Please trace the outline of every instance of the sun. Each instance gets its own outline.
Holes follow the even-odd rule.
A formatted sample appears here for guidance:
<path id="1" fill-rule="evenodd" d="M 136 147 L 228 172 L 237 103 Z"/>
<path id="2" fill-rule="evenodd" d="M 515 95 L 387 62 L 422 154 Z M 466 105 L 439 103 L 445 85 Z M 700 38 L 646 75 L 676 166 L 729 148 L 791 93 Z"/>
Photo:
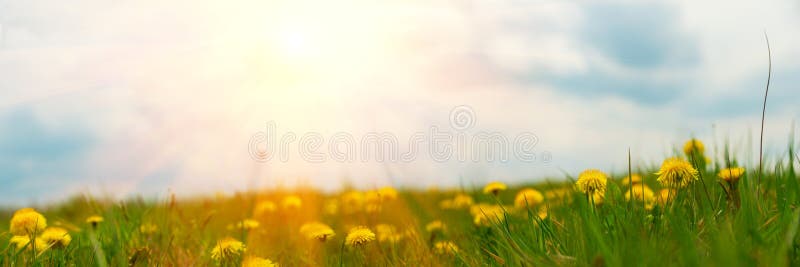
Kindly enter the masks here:
<path id="1" fill-rule="evenodd" d="M 321 51 L 319 46 L 321 46 L 319 34 L 307 27 L 301 26 L 286 26 L 277 31 L 276 45 L 280 54 L 286 57 L 290 60 L 310 60 L 318 57 Z"/>

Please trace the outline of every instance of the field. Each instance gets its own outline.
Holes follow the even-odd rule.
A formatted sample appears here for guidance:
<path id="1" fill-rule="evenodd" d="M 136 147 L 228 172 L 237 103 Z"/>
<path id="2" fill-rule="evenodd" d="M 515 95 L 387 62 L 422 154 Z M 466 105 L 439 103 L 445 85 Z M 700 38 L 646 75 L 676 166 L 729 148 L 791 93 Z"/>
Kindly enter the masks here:
<path id="1" fill-rule="evenodd" d="M 388 187 L 363 190 L 348 189 L 336 194 L 324 194 L 311 188 L 288 190 L 254 191 L 190 199 L 171 197 L 161 200 L 132 199 L 124 201 L 112 201 L 83 196 L 56 205 L 18 211 L 8 210 L 0 214 L 0 266 L 268 266 L 272 263 L 285 266 L 579 266 L 800 266 L 797 234 L 800 223 L 800 211 L 797 207 L 800 188 L 793 164 L 797 160 L 791 145 L 786 156 L 769 158 L 760 172 L 757 165 L 740 169 L 736 158 L 709 159 L 699 141 L 687 141 L 683 151 L 660 166 L 631 166 L 631 172 L 609 174 L 593 170 L 544 183 L 507 186 L 500 183 L 449 189 L 407 190 Z"/>

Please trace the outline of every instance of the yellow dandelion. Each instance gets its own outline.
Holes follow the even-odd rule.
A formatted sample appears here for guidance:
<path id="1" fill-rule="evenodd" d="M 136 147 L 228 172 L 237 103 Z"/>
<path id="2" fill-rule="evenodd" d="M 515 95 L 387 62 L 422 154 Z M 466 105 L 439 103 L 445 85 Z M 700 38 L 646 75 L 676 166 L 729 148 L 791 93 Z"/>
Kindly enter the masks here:
<path id="1" fill-rule="evenodd" d="M 258 203 L 255 207 L 253 212 L 254 216 L 262 216 L 262 215 L 275 212 L 277 209 L 277 205 L 273 202 L 268 200 L 264 200 L 259 202 Z"/>
<path id="2" fill-rule="evenodd" d="M 381 203 L 382 199 L 380 193 L 376 190 L 371 190 L 364 193 L 364 201 L 367 203 Z"/>
<path id="3" fill-rule="evenodd" d="M 633 174 L 629 176 L 627 176 L 621 180 L 622 187 L 623 186 L 627 186 L 631 184 L 631 183 L 635 185 L 638 184 L 642 183 L 642 179 L 641 175 L 637 174 Z"/>
<path id="4" fill-rule="evenodd" d="M 403 240 L 404 236 L 403 234 L 399 233 L 392 233 L 390 234 L 385 234 L 381 235 L 381 234 L 376 235 L 378 236 L 378 241 L 382 243 L 389 243 L 393 244 L 398 243 Z"/>
<path id="5" fill-rule="evenodd" d="M 240 221 L 235 224 L 228 227 L 231 230 L 237 229 L 238 230 L 242 230 L 249 231 L 257 228 L 261 225 L 260 224 L 259 222 L 253 219 L 247 219 Z"/>
<path id="6" fill-rule="evenodd" d="M 440 209 L 446 210 L 449 209 L 453 209 L 455 208 L 452 199 L 446 199 L 441 201 L 440 200 L 439 205 Z"/>
<path id="7" fill-rule="evenodd" d="M 477 203 L 470 207 L 469 210 L 470 214 L 474 216 L 475 215 L 489 211 L 492 212 L 498 211 L 502 213 L 504 209 L 507 210 L 511 207 L 506 207 L 494 204 L 481 203 Z"/>
<path id="8" fill-rule="evenodd" d="M 271 261 L 271 260 L 253 256 L 250 256 L 245 259 L 242 263 L 242 267 L 276 267 L 280 266 L 278 264 Z"/>
<path id="9" fill-rule="evenodd" d="M 10 238 L 9 243 L 11 245 L 15 245 L 16 249 L 19 250 L 25 248 L 29 245 L 30 241 L 30 237 L 28 236 L 12 236 L 14 237 Z"/>
<path id="10" fill-rule="evenodd" d="M 283 209 L 288 210 L 296 210 L 302 207 L 302 199 L 297 196 L 293 195 L 291 195 L 286 197 L 281 201 L 281 205 Z"/>
<path id="11" fill-rule="evenodd" d="M 669 190 L 671 189 L 664 189 L 660 190 L 656 199 L 659 204 L 663 206 L 664 205 L 672 199 L 670 198 L 674 198 L 674 193 Z"/>
<path id="12" fill-rule="evenodd" d="M 703 154 L 705 149 L 704 144 L 700 141 L 696 139 L 693 138 L 688 141 L 685 144 L 683 148 L 684 152 L 688 157 L 694 153 L 696 153 L 701 155 Z"/>
<path id="13" fill-rule="evenodd" d="M 68 232 L 64 229 L 59 227 L 49 227 L 43 231 L 39 237 L 44 244 L 48 247 L 59 248 L 63 248 L 69 245 L 72 239 Z"/>
<path id="14" fill-rule="evenodd" d="M 379 224 L 375 226 L 377 239 L 379 242 L 386 243 L 396 243 L 402 240 L 404 236 L 398 232 L 395 226 L 387 224 Z"/>
<path id="15" fill-rule="evenodd" d="M 35 249 L 37 252 L 41 252 L 45 251 L 50 248 L 50 244 L 42 239 L 41 237 L 36 237 L 33 243 L 35 244 Z"/>
<path id="16" fill-rule="evenodd" d="M 369 203 L 364 207 L 364 211 L 368 213 L 378 213 L 382 211 L 382 205 L 379 203 Z"/>
<path id="17" fill-rule="evenodd" d="M 242 255 L 246 250 L 245 245 L 241 242 L 235 239 L 230 237 L 226 237 L 218 241 L 216 245 L 211 252 L 211 257 L 216 260 L 224 260 L 231 259 L 238 256 Z"/>
<path id="18" fill-rule="evenodd" d="M 600 205 L 604 203 L 605 197 L 605 193 L 606 192 L 596 191 L 590 195 L 589 200 L 590 202 L 595 204 L 596 205 Z"/>
<path id="19" fill-rule="evenodd" d="M 483 193 L 486 194 L 498 195 L 498 193 L 507 189 L 507 187 L 504 183 L 496 181 L 495 181 L 488 183 L 483 189 Z"/>
<path id="20" fill-rule="evenodd" d="M 539 208 L 537 215 L 542 220 L 547 218 L 549 214 L 548 215 L 548 210 L 546 206 L 542 206 L 544 207 Z"/>
<path id="21" fill-rule="evenodd" d="M 333 200 L 326 200 L 323 207 L 325 213 L 329 215 L 335 215 L 337 214 L 339 209 L 339 205 L 337 201 Z"/>
<path id="22" fill-rule="evenodd" d="M 398 194 L 397 190 L 392 187 L 383 187 L 378 190 L 378 192 L 383 200 L 386 201 L 392 201 L 397 199 L 398 198 Z"/>
<path id="23" fill-rule="evenodd" d="M 426 230 L 427 231 L 432 233 L 437 232 L 443 232 L 446 230 L 446 226 L 445 225 L 442 221 L 438 220 L 434 220 L 427 224 L 425 228 Z"/>
<path id="24" fill-rule="evenodd" d="M 534 207 L 544 202 L 544 197 L 540 191 L 534 189 L 529 188 L 519 191 L 516 196 L 514 203 L 517 208 L 521 208 Z"/>
<path id="25" fill-rule="evenodd" d="M 342 212 L 346 214 L 350 214 L 358 212 L 363 209 L 364 201 L 364 194 L 361 192 L 353 190 L 355 191 L 350 191 L 345 193 L 341 196 Z"/>
<path id="26" fill-rule="evenodd" d="M 685 187 L 694 181 L 698 179 L 698 171 L 686 160 L 678 158 L 669 158 L 664 161 L 659 171 L 654 174 L 658 175 L 657 181 L 659 181 L 663 186 L 671 188 L 681 188 Z"/>
<path id="27" fill-rule="evenodd" d="M 487 227 L 492 225 L 494 224 L 498 224 L 504 221 L 505 221 L 505 217 L 501 215 L 499 216 L 495 216 L 492 214 L 487 214 L 482 213 L 475 215 L 473 219 L 473 223 L 477 226 L 483 226 Z"/>
<path id="28" fill-rule="evenodd" d="M 93 216 L 89 216 L 86 220 L 86 223 L 90 224 L 94 227 L 95 227 L 100 223 L 104 221 L 104 218 L 100 216 L 96 215 L 91 215 Z"/>
<path id="29" fill-rule="evenodd" d="M 22 236 L 29 236 L 42 231 L 46 228 L 47 224 L 46 222 L 46 218 L 35 210 L 31 208 L 24 208 L 16 211 L 13 215 L 10 222 L 10 231 L 13 235 Z"/>
<path id="30" fill-rule="evenodd" d="M 439 241 L 434 244 L 434 250 L 436 254 L 444 255 L 447 254 L 451 255 L 455 254 L 459 252 L 459 249 L 457 245 L 451 241 Z"/>
<path id="31" fill-rule="evenodd" d="M 452 203 L 453 208 L 457 209 L 461 209 L 470 207 L 472 206 L 474 202 L 472 197 L 466 194 L 460 193 L 462 194 L 458 194 L 453 198 Z"/>
<path id="32" fill-rule="evenodd" d="M 575 189 L 571 187 L 567 187 L 563 188 L 552 189 L 545 192 L 545 199 L 551 204 L 558 204 L 566 202 L 570 202 L 572 199 L 572 195 L 575 191 Z"/>
<path id="33" fill-rule="evenodd" d="M 141 225 L 140 225 L 139 229 L 140 233 L 147 235 L 153 234 L 157 232 L 158 230 L 158 226 L 154 224 L 150 223 L 146 223 Z"/>
<path id="34" fill-rule="evenodd" d="M 502 206 L 496 205 L 482 204 L 478 204 L 473 206 L 470 211 L 473 216 L 473 221 L 475 225 L 480 226 L 489 226 L 493 224 L 498 224 L 506 220 L 505 211 L 507 210 Z"/>
<path id="35" fill-rule="evenodd" d="M 646 209 L 651 209 L 656 201 L 655 193 L 648 187 L 643 185 L 636 185 L 632 187 L 628 191 L 624 193 L 624 196 L 627 201 L 631 201 L 631 194 L 634 200 L 638 203 L 644 202 Z"/>
<path id="36" fill-rule="evenodd" d="M 363 226 L 359 226 L 350 230 L 345 239 L 345 244 L 351 247 L 361 246 L 366 244 L 376 239 L 376 235 L 368 228 Z"/>
<path id="37" fill-rule="evenodd" d="M 734 167 L 730 168 L 727 168 L 723 169 L 718 173 L 718 177 L 723 180 L 729 183 L 735 184 L 744 174 L 745 173 L 745 169 L 741 167 Z"/>
<path id="38" fill-rule="evenodd" d="M 490 210 L 497 205 L 491 204 L 482 203 L 478 203 L 471 206 L 470 205 L 469 211 L 472 216 L 474 216 L 476 215 L 484 212 L 484 210 Z"/>
<path id="39" fill-rule="evenodd" d="M 310 222 L 303 224 L 300 228 L 300 233 L 308 239 L 312 240 L 316 240 L 324 242 L 335 236 L 335 232 L 326 224 L 319 222 Z"/>
<path id="40" fill-rule="evenodd" d="M 588 169 L 580 174 L 576 183 L 577 188 L 582 192 L 590 195 L 596 192 L 600 192 L 604 193 L 606 189 L 607 179 L 607 175 L 599 170 L 593 169 Z"/>

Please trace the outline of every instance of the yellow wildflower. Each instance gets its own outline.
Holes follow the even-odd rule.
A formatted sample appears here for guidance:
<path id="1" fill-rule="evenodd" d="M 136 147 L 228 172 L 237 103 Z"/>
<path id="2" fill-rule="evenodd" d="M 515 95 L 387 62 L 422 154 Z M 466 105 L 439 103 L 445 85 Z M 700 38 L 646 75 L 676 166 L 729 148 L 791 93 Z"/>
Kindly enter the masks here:
<path id="1" fill-rule="evenodd" d="M 603 204 L 603 203 L 605 199 L 605 192 L 603 191 L 596 191 L 590 195 L 589 200 L 590 202 L 596 204 L 594 205 L 598 205 Z"/>
<path id="2" fill-rule="evenodd" d="M 403 239 L 404 236 L 398 232 L 395 226 L 387 224 L 379 224 L 375 226 L 377 239 L 380 242 L 396 243 Z"/>
<path id="3" fill-rule="evenodd" d="M 505 213 L 506 209 L 504 207 L 497 205 L 482 204 L 478 204 L 471 208 L 471 214 L 474 216 L 473 221 L 475 225 L 480 226 L 489 226 L 493 224 L 497 224 L 502 222 L 506 220 Z"/>
<path id="4" fill-rule="evenodd" d="M 364 201 L 367 203 L 381 203 L 382 199 L 380 193 L 376 190 L 369 190 L 371 191 L 366 191 L 364 194 Z"/>
<path id="5" fill-rule="evenodd" d="M 600 192 L 604 194 L 605 190 L 606 190 L 607 176 L 606 174 L 598 170 L 594 169 L 588 169 L 580 174 L 576 183 L 577 188 L 582 192 L 590 195 L 596 192 Z"/>
<path id="6" fill-rule="evenodd" d="M 642 183 L 642 179 L 641 175 L 637 174 L 633 174 L 629 176 L 627 176 L 621 180 L 622 187 L 623 186 L 627 186 L 631 184 L 635 184 L 634 185 Z"/>
<path id="7" fill-rule="evenodd" d="M 696 139 L 693 138 L 688 141 L 685 144 L 683 149 L 685 154 L 689 156 L 695 153 L 702 155 L 703 154 L 705 149 L 704 144 L 700 141 Z"/>
<path id="8" fill-rule="evenodd" d="M 93 216 L 89 216 L 86 220 L 86 224 L 87 223 L 92 225 L 92 227 L 95 227 L 100 223 L 104 221 L 104 218 L 100 216 L 96 215 L 91 215 Z"/>
<path id="9" fill-rule="evenodd" d="M 660 190 L 656 199 L 660 205 L 664 205 L 672 199 L 670 198 L 674 198 L 674 192 L 671 192 L 670 189 L 665 189 L 667 188 Z"/>
<path id="10" fill-rule="evenodd" d="M 459 249 L 457 245 L 451 241 L 439 241 L 434 244 L 434 251 L 438 254 L 451 254 L 449 255 L 455 254 L 459 252 Z"/>
<path id="11" fill-rule="evenodd" d="M 383 187 L 378 190 L 378 192 L 383 200 L 388 201 L 392 201 L 397 199 L 398 198 L 398 194 L 397 190 L 392 187 Z"/>
<path id="12" fill-rule="evenodd" d="M 364 209 L 366 213 L 379 213 L 382 209 L 382 205 L 379 203 L 370 203 L 366 205 Z"/>
<path id="13" fill-rule="evenodd" d="M 534 207 L 544 202 L 544 197 L 540 191 L 534 189 L 529 188 L 519 191 L 516 196 L 514 203 L 517 208 L 521 208 Z"/>
<path id="14" fill-rule="evenodd" d="M 13 215 L 10 222 L 10 231 L 13 235 L 24 236 L 29 236 L 40 232 L 45 229 L 47 225 L 45 217 L 32 208 L 24 208 L 16 211 Z"/>
<path id="15" fill-rule="evenodd" d="M 654 174 L 658 175 L 657 181 L 659 181 L 663 186 L 671 188 L 681 188 L 685 187 L 694 181 L 698 179 L 698 171 L 686 160 L 678 158 L 669 158 L 664 161 L 659 171 Z"/>
<path id="16" fill-rule="evenodd" d="M 72 239 L 68 232 L 64 229 L 59 227 L 50 227 L 45 229 L 39 237 L 44 244 L 49 247 L 58 248 L 63 248 L 69 245 Z"/>
<path id="17" fill-rule="evenodd" d="M 14 245 L 15 245 L 16 249 L 22 249 L 26 247 L 30 242 L 30 237 L 28 236 L 14 236 L 9 240 L 9 244 Z"/>
<path id="18" fill-rule="evenodd" d="M 362 210 L 364 203 L 364 197 L 363 193 L 353 190 L 355 191 L 351 191 L 344 193 L 341 197 L 342 209 L 343 213 L 347 214 L 351 214 Z"/>
<path id="19" fill-rule="evenodd" d="M 488 183 L 483 189 L 483 193 L 486 194 L 498 195 L 498 193 L 507 189 L 507 187 L 504 183 L 496 181 L 495 181 Z"/>
<path id="20" fill-rule="evenodd" d="M 546 206 L 542 206 L 544 207 L 539 208 L 537 215 L 542 220 L 547 218 L 549 214 L 548 215 L 548 210 Z"/>
<path id="21" fill-rule="evenodd" d="M 446 227 L 444 223 L 442 221 L 438 220 L 434 220 L 426 225 L 425 230 L 432 233 L 437 232 L 441 232 L 445 231 Z"/>
<path id="22" fill-rule="evenodd" d="M 257 228 L 261 225 L 260 224 L 259 222 L 253 219 L 247 219 L 240 221 L 233 225 L 229 226 L 229 230 L 233 230 L 235 229 L 249 231 Z"/>
<path id="23" fill-rule="evenodd" d="M 439 207 L 444 210 L 449 209 L 454 209 L 453 199 L 446 199 L 439 202 Z"/>
<path id="24" fill-rule="evenodd" d="M 548 203 L 555 204 L 566 202 L 570 202 L 572 199 L 572 194 L 576 191 L 571 187 L 567 187 L 563 188 L 552 189 L 545 192 L 545 199 L 547 199 Z"/>
<path id="25" fill-rule="evenodd" d="M 744 175 L 745 171 L 745 169 L 741 167 L 733 167 L 731 168 L 727 168 L 723 169 L 718 173 L 718 177 L 723 180 L 729 183 L 734 183 L 734 184 Z"/>
<path id="26" fill-rule="evenodd" d="M 253 256 L 250 256 L 245 259 L 242 263 L 242 267 L 276 267 L 280 266 L 278 264 L 271 261 L 271 260 Z"/>
<path id="27" fill-rule="evenodd" d="M 302 225 L 299 231 L 303 235 L 308 239 L 318 240 L 323 242 L 330 239 L 332 237 L 336 235 L 332 228 L 325 224 L 320 222 L 310 222 Z"/>
<path id="28" fill-rule="evenodd" d="M 466 194 L 458 194 L 453 198 L 452 203 L 453 208 L 457 209 L 461 209 L 466 208 L 472 206 L 474 202 L 472 197 Z"/>
<path id="29" fill-rule="evenodd" d="M 258 203 L 255 207 L 253 212 L 254 216 L 262 216 L 262 215 L 274 212 L 277 208 L 275 203 L 271 201 L 267 200 L 265 200 L 258 202 Z"/>
<path id="30" fill-rule="evenodd" d="M 338 213 L 339 207 L 338 202 L 334 200 L 327 200 L 324 204 L 324 209 L 325 213 L 331 215 L 335 215 Z"/>
<path id="31" fill-rule="evenodd" d="M 363 226 L 359 226 L 350 230 L 345 239 L 346 245 L 353 247 L 365 245 L 365 244 L 375 240 L 376 236 L 370 229 Z"/>
<path id="32" fill-rule="evenodd" d="M 636 185 L 631 187 L 628 191 L 624 193 L 624 196 L 627 201 L 631 201 L 631 195 L 633 195 L 633 199 L 638 203 L 644 202 L 646 209 L 651 209 L 656 201 L 655 193 L 648 187 L 640 184 L 641 185 Z"/>
<path id="33" fill-rule="evenodd" d="M 281 203 L 282 208 L 286 210 L 294 210 L 299 209 L 302 205 L 302 199 L 297 196 L 293 195 L 291 195 L 284 198 L 283 199 Z"/>
<path id="34" fill-rule="evenodd" d="M 226 237 L 218 241 L 216 245 L 211 252 L 211 257 L 216 260 L 224 260 L 233 258 L 242 255 L 246 249 L 245 245 L 241 242 L 235 239 L 230 237 Z"/>

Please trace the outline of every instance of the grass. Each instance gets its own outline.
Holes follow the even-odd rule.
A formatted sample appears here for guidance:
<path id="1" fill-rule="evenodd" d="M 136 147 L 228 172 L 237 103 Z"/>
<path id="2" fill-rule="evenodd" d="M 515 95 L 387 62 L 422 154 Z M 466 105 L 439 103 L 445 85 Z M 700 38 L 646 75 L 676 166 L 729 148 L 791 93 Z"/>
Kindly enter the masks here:
<path id="1" fill-rule="evenodd" d="M 797 207 L 800 188 L 793 164 L 797 160 L 793 146 L 789 146 L 788 156 L 774 158 L 770 168 L 764 168 L 760 186 L 757 179 L 758 167 L 750 168 L 733 189 L 716 177 L 721 168 L 738 162 L 728 157 L 699 167 L 702 179 L 677 192 L 674 199 L 647 210 L 642 202 L 626 201 L 627 188 L 622 186 L 622 178 L 629 173 L 611 175 L 602 205 L 594 205 L 581 193 L 572 190 L 572 182 L 525 185 L 543 192 L 548 198 L 541 204 L 527 208 L 513 208 L 515 193 L 524 186 L 513 187 L 496 195 L 484 194 L 477 188 L 466 190 L 400 190 L 396 199 L 385 199 L 372 206 L 369 201 L 353 201 L 354 193 L 325 194 L 309 189 L 242 192 L 233 195 L 188 199 L 169 198 L 162 201 L 129 200 L 121 202 L 80 197 L 38 210 L 48 218 L 48 225 L 68 229 L 73 241 L 65 248 L 52 248 L 40 253 L 8 244 L 11 233 L 0 232 L 0 266 L 146 266 L 157 265 L 180 266 L 237 266 L 245 256 L 257 256 L 269 259 L 284 266 L 377 266 L 394 265 L 417 266 L 529 266 L 533 265 L 590 266 L 699 266 L 800 266 L 797 235 L 800 224 L 800 211 Z M 396 242 L 376 240 L 359 247 L 343 246 L 349 227 L 364 225 L 375 231 L 378 224 L 393 225 L 400 240 Z M 489 226 L 478 226 L 468 208 L 442 209 L 439 204 L 457 194 L 469 194 L 476 204 L 501 205 L 503 212 L 477 211 L 491 218 Z M 211 258 L 211 249 L 226 236 L 245 242 L 247 249 L 243 255 L 220 260 Z M 310 221 L 319 221 L 329 225 L 337 234 L 325 242 L 309 240 L 298 232 L 301 225 Z M 631 172 L 642 174 L 644 185 L 657 190 L 661 187 L 655 179 L 656 166 L 631 166 Z M 228 227 L 249 217 L 258 221 L 260 226 L 249 231 Z M 434 245 L 437 241 L 452 241 L 457 247 L 458 253 L 438 253 Z M 303 199 L 300 208 L 281 208 L 281 201 L 290 194 Z M 424 226 L 433 220 L 440 220 L 447 226 L 444 232 L 429 233 Z M 276 210 L 256 213 L 257 204 L 267 201 L 275 202 Z M 106 219 L 95 228 L 83 221 L 90 215 L 100 215 Z M 2 229 L 8 229 L 12 210 L 0 214 Z M 142 224 L 154 224 L 158 230 L 148 235 L 139 230 Z M 545 209 L 548 216 L 538 216 Z"/>

